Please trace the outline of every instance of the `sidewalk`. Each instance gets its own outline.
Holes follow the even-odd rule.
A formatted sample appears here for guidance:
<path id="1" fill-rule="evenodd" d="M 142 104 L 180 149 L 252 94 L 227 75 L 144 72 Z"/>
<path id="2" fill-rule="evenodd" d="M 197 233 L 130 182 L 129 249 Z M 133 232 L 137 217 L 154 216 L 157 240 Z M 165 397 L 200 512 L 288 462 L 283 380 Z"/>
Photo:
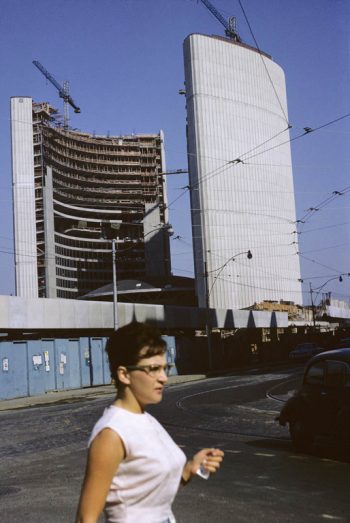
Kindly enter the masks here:
<path id="1" fill-rule="evenodd" d="M 19 409 L 57 403 L 68 403 L 80 400 L 84 398 L 93 398 L 101 396 L 115 395 L 115 389 L 114 385 L 101 385 L 101 386 L 55 391 L 51 391 L 41 395 L 24 397 L 5 400 L 0 400 L 0 411 L 3 411 Z M 173 376 L 169 377 L 167 385 L 168 386 L 194 381 L 202 380 L 206 378 L 206 375 L 182 375 L 180 376 Z"/>

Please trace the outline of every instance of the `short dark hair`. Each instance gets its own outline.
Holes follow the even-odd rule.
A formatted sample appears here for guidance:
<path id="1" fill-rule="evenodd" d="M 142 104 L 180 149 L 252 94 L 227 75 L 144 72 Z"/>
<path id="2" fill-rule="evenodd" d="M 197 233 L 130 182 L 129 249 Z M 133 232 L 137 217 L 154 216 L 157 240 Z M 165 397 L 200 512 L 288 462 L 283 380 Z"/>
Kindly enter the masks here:
<path id="1" fill-rule="evenodd" d="M 132 322 L 116 330 L 108 340 L 106 346 L 106 351 L 108 355 L 111 377 L 117 381 L 117 370 L 119 366 L 127 366 L 136 365 L 141 358 L 147 358 L 156 355 L 163 355 L 166 351 L 166 343 L 162 337 L 160 331 L 154 326 L 147 323 Z M 141 354 L 142 349 L 147 348 L 147 350 Z"/>

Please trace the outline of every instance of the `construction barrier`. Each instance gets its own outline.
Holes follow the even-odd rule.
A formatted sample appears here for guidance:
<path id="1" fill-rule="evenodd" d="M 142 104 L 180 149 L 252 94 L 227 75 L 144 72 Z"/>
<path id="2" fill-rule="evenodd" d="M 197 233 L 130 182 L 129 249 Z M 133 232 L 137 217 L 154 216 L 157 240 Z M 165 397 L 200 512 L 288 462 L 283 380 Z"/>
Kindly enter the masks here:
<path id="1" fill-rule="evenodd" d="M 111 380 L 107 356 L 105 350 L 108 337 L 82 337 L 78 338 L 67 338 L 13 341 L 6 341 L 0 342 L 0 399 L 6 399 L 29 396 L 38 395 L 51 391 L 95 386 L 109 384 Z M 170 336 L 163 336 L 168 346 L 167 359 L 169 363 L 175 363 L 176 354 L 175 343 L 175 338 Z M 172 373 L 177 374 L 175 366 Z"/>

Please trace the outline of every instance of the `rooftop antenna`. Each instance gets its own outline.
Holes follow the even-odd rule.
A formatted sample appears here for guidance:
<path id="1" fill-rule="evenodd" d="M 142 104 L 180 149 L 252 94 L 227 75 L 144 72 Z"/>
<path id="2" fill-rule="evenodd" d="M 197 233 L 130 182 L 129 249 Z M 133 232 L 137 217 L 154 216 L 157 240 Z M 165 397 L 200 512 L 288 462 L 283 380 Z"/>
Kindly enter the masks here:
<path id="1" fill-rule="evenodd" d="M 62 87 L 56 80 L 44 67 L 40 62 L 34 60 L 32 63 L 36 66 L 45 77 L 55 86 L 59 93 L 59 96 L 63 99 L 64 103 L 64 128 L 67 129 L 69 122 L 69 109 L 68 104 L 72 106 L 75 113 L 80 113 L 81 111 L 79 107 L 75 104 L 73 100 L 69 94 L 69 82 L 65 80 Z"/>

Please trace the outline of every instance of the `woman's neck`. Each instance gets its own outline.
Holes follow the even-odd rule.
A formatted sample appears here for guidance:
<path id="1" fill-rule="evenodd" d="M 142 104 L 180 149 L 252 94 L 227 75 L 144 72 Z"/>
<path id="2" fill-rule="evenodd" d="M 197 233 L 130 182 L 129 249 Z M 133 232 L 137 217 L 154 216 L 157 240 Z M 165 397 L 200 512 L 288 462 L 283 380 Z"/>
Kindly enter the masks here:
<path id="1" fill-rule="evenodd" d="M 122 391 L 118 391 L 116 399 L 113 404 L 118 407 L 122 408 L 133 413 L 141 414 L 145 411 L 143 407 L 130 392 L 128 389 Z"/>

